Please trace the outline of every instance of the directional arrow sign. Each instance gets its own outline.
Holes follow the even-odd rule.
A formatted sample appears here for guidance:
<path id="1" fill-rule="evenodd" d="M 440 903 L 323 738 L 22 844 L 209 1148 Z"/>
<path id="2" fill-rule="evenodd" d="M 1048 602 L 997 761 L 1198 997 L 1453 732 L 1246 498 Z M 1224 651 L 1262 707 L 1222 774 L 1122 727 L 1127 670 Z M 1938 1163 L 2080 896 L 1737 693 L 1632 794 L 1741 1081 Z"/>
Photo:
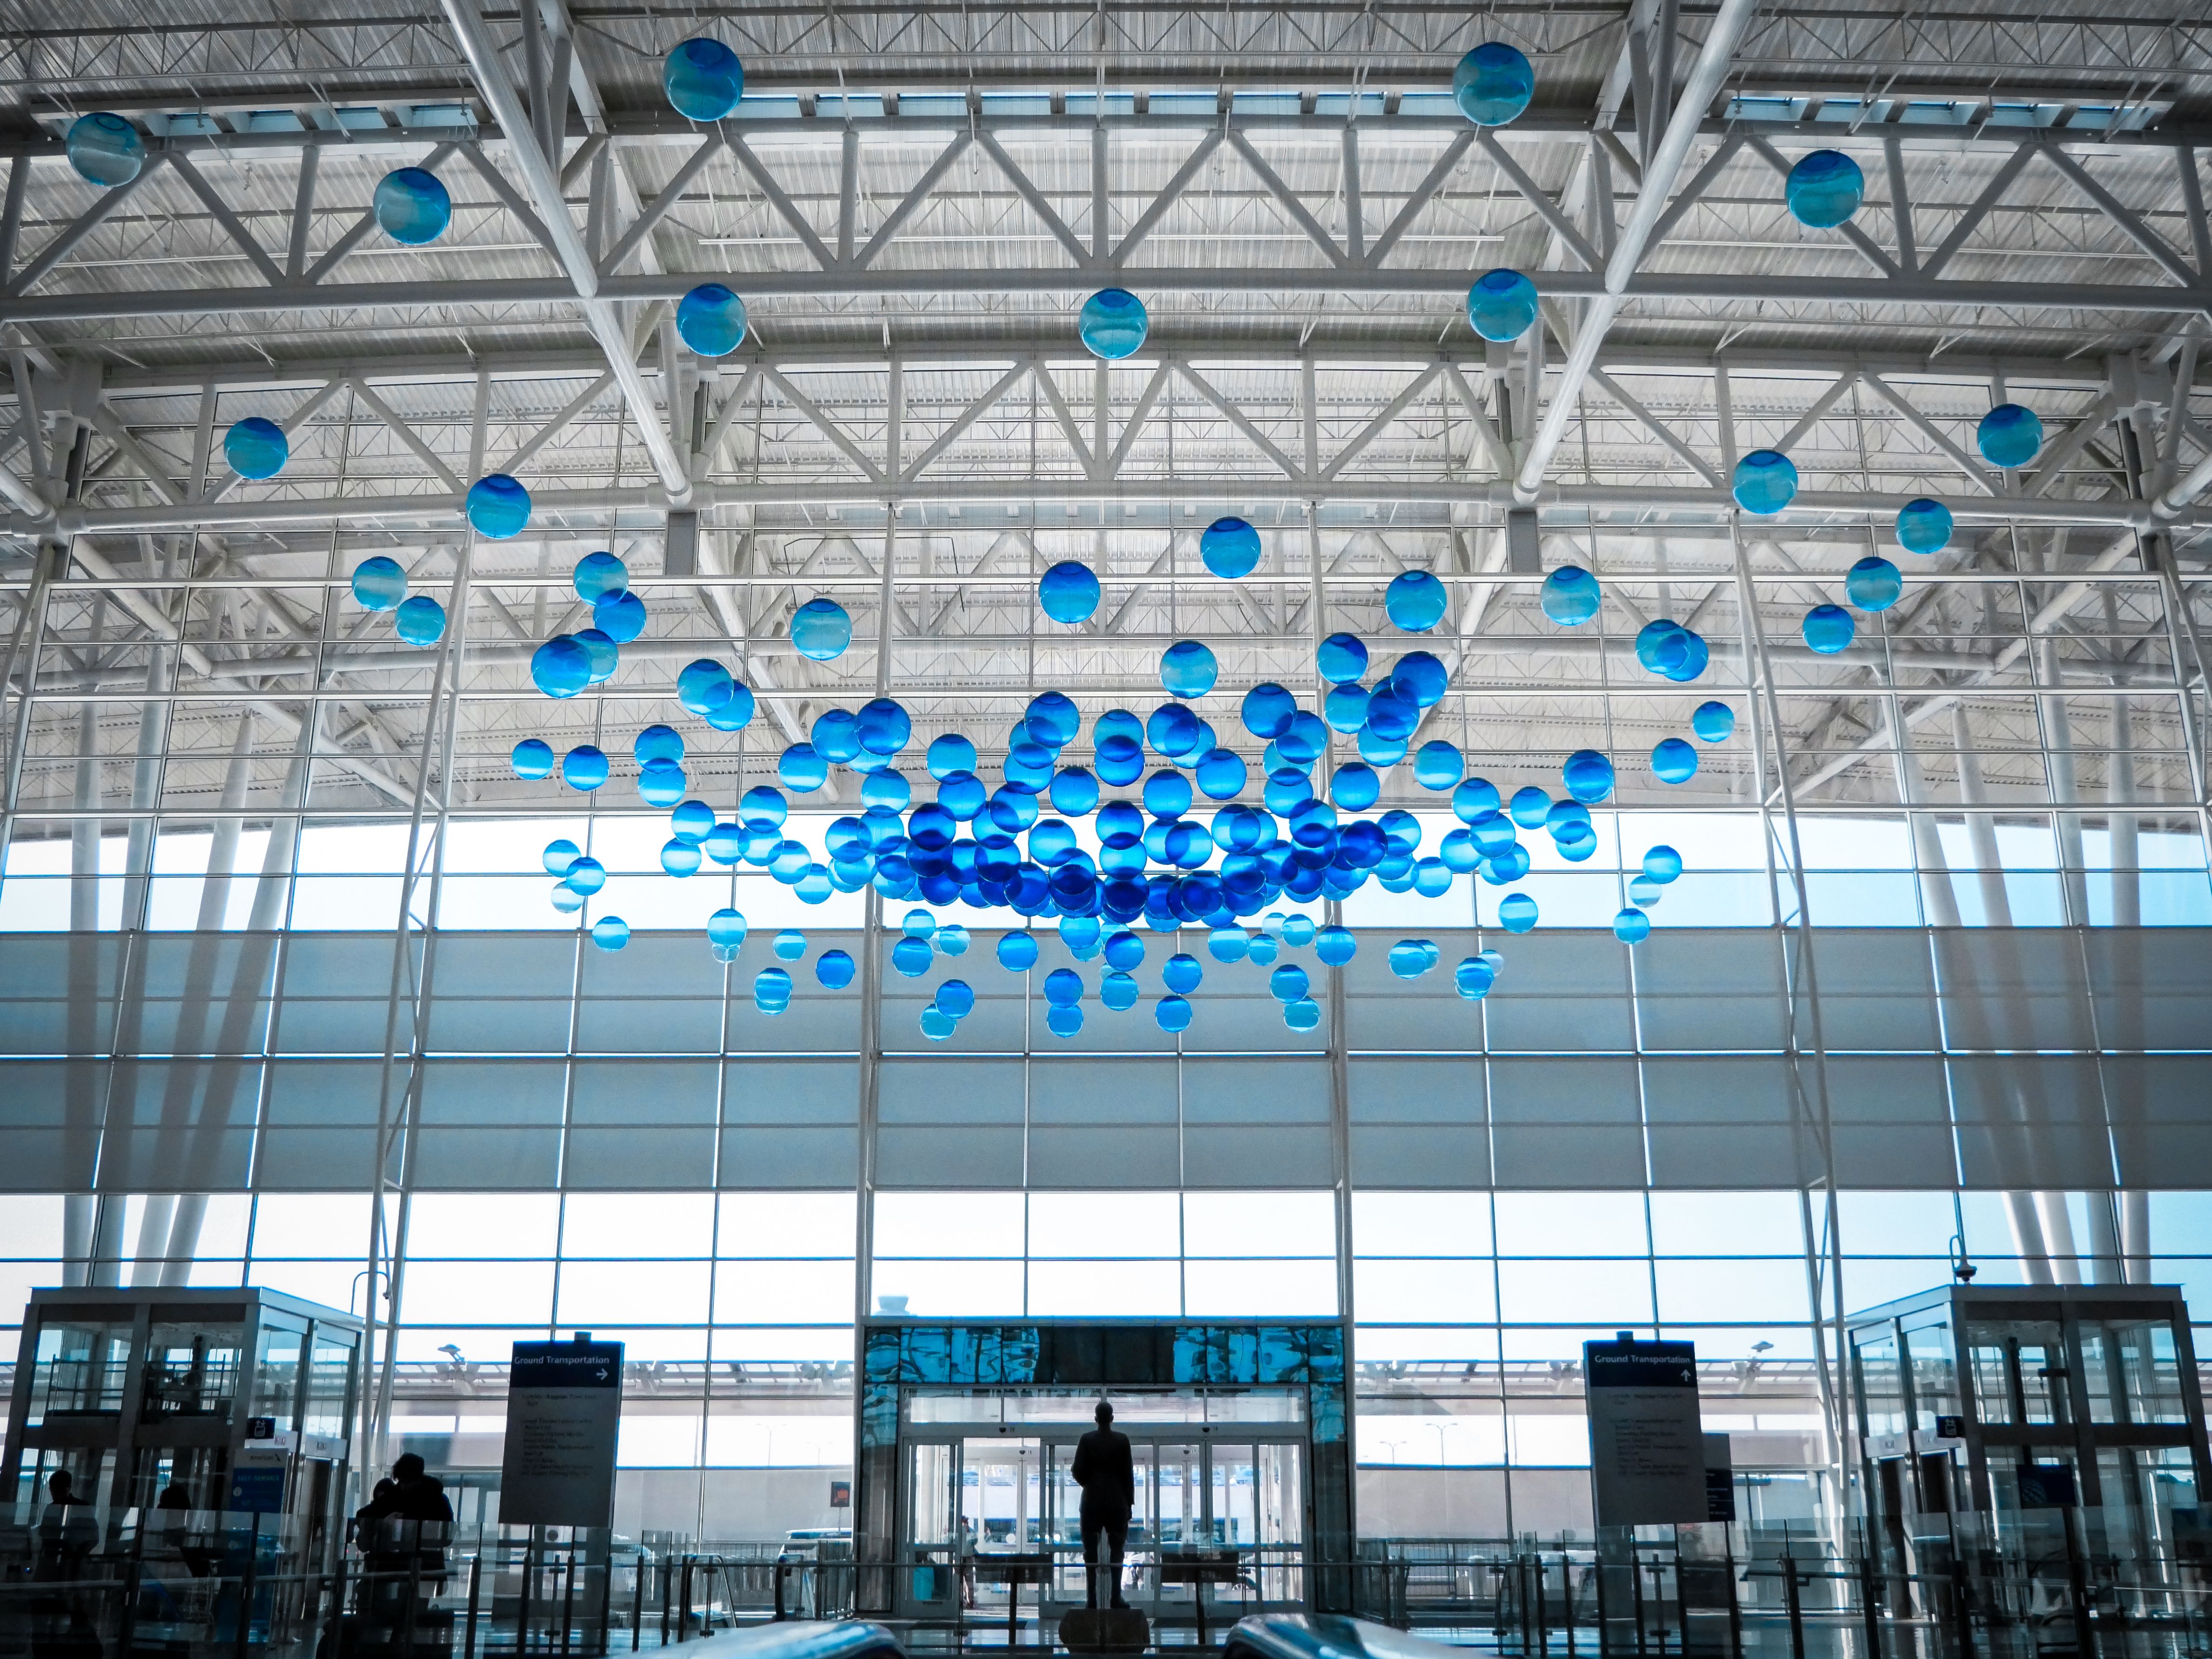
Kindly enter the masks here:
<path id="1" fill-rule="evenodd" d="M 615 1468 L 622 1400 L 622 1343 L 572 1341 L 514 1343 L 499 1515 L 502 1524 L 607 1527 L 611 1524 Z"/>

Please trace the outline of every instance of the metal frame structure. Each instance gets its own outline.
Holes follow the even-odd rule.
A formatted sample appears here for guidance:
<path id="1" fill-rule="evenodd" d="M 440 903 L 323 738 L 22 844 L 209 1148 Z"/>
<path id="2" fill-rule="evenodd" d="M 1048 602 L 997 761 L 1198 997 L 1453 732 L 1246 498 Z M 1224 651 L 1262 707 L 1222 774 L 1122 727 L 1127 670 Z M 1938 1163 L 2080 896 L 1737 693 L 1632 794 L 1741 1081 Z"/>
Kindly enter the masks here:
<path id="1" fill-rule="evenodd" d="M 1412 567 L 1446 579 L 1452 691 L 1431 718 L 1477 762 L 1507 772 L 1587 744 L 1627 752 L 1680 726 L 1692 697 L 1638 673 L 1626 642 L 1651 617 L 1695 619 L 1751 734 L 1680 793 L 1625 768 L 1624 805 L 1755 814 L 1789 943 L 1800 1109 L 1824 1148 L 1830 1121 L 1802 812 L 1909 819 L 1937 927 L 1960 921 L 1938 817 L 1964 827 L 1985 921 L 2009 918 L 2000 828 L 2044 824 L 2058 844 L 2070 923 L 2088 921 L 2087 834 L 2127 873 L 2142 824 L 2206 838 L 2212 404 L 2197 369 L 2212 307 L 2208 30 L 2110 4 L 2001 21 L 1978 7 L 1914 13 L 1632 0 L 1470 14 L 1433 3 L 805 7 L 659 14 L 538 0 L 494 16 L 470 0 L 378 18 L 173 21 L 100 0 L 68 30 L 0 30 L 27 119 L 0 143 L 0 729 L 7 740 L 0 849 L 67 835 L 79 878 L 97 874 L 102 823 L 127 834 L 125 927 L 140 925 L 161 836 L 187 824 L 211 836 L 203 928 L 218 928 L 243 826 L 270 824 L 267 873 L 289 873 L 305 823 L 409 824 L 387 998 L 378 1168 L 405 1203 L 450 826 L 548 810 L 503 764 L 522 731 L 602 735 L 664 697 L 675 664 L 733 655 L 762 698 L 763 721 L 710 756 L 717 788 L 766 774 L 774 750 L 866 682 L 914 705 L 922 732 L 999 726 L 1046 684 L 1101 707 L 1146 696 L 1158 646 L 1200 632 L 1223 649 L 1224 690 L 1269 679 L 1310 690 L 1312 641 L 1336 627 L 1379 633 L 1382 582 Z M 593 544 L 623 550 L 657 620 L 604 692 L 549 713 L 526 677 L 534 644 L 567 623 L 566 566 Z M 1952 503 L 1960 534 L 1842 657 L 1797 647 L 1796 620 L 1923 494 Z M 732 119 L 700 130 L 659 99 L 658 62 L 689 31 L 718 33 L 745 56 L 754 90 Z M 345 602 L 347 573 L 371 551 L 398 558 L 452 617 L 435 653 L 398 649 Z M 1507 128 L 1474 129 L 1449 104 L 1451 61 L 1493 31 L 1536 60 L 1539 106 Z M 1783 209 L 1781 175 L 1813 148 L 1844 149 L 1871 181 L 1865 209 L 1837 232 L 1807 231 Z M 144 171 L 104 192 L 70 171 L 58 134 L 87 107 L 124 111 L 151 134 Z M 366 204 L 386 170 L 438 169 L 456 198 L 452 231 L 427 249 L 388 243 Z M 1510 348 L 1473 339 L 1460 306 L 1471 276 L 1499 264 L 1528 270 L 1545 299 L 1540 325 Z M 1073 340 L 1073 302 L 1110 283 L 1145 295 L 1155 331 L 1138 357 L 1095 364 Z M 753 333 L 720 362 L 683 348 L 670 302 L 710 276 L 747 299 Z M 1597 638 L 1551 629 L 1534 604 L 1544 568 L 1571 558 L 1599 571 L 1613 601 Z M 522 538 L 477 542 L 459 513 L 468 481 L 500 470 L 530 483 L 536 513 Z M 1762 446 L 1790 453 L 1807 488 L 1778 519 L 1740 514 L 1726 485 L 1737 459 Z M 1035 575 L 1065 556 L 1091 561 L 1110 602 L 1078 630 L 1039 621 Z M 847 603 L 861 646 L 833 668 L 788 651 L 790 611 L 817 591 Z M 1973 423 L 2008 398 L 2038 407 L 2049 441 L 2023 471 L 1984 465 Z M 227 472 L 217 433 L 246 413 L 284 425 L 294 459 L 265 485 Z M 1195 533 L 1223 511 L 1262 526 L 1262 567 L 1233 588 L 1202 574 Z M 1333 1040 L 1337 1185 L 1347 1192 L 1342 1040 Z M 862 1144 L 872 1158 L 878 1056 L 862 1059 Z M 399 1255 L 380 1230 L 368 1263 L 401 1296 Z M 872 1034 L 884 992 L 872 948 L 861 981 Z M 1535 510 L 1534 559 L 1508 518 Z"/>

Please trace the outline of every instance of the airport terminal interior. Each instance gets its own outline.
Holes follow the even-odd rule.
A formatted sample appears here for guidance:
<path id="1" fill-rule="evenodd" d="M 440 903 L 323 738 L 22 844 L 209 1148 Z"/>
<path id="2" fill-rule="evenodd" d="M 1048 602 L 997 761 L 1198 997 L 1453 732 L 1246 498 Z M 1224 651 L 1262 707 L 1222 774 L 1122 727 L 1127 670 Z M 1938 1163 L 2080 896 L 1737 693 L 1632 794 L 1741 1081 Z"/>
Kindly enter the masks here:
<path id="1" fill-rule="evenodd" d="M 2212 1328 L 2212 19 L 2152 0 L 73 0 L 0 17 L 0 1655 L 56 1659 L 611 1653 L 793 1620 L 876 1620 L 915 1650 L 1083 1644 L 1100 1599 L 1142 1613 L 1140 1644 L 1206 1650 L 1247 1614 L 1346 1615 L 1496 1652 L 2118 1659 L 2212 1653 L 2212 1464 L 2197 1345 Z"/>

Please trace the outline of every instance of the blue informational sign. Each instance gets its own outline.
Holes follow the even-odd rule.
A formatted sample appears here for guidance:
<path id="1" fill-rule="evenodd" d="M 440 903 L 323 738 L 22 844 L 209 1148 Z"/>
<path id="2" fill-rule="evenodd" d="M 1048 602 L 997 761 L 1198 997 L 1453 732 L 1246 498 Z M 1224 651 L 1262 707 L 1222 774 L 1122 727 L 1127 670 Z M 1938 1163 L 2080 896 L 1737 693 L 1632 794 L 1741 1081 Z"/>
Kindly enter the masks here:
<path id="1" fill-rule="evenodd" d="M 279 1514 L 283 1510 L 287 1472 L 281 1463 L 274 1466 L 240 1466 L 232 1470 L 226 1508 L 234 1513 Z"/>

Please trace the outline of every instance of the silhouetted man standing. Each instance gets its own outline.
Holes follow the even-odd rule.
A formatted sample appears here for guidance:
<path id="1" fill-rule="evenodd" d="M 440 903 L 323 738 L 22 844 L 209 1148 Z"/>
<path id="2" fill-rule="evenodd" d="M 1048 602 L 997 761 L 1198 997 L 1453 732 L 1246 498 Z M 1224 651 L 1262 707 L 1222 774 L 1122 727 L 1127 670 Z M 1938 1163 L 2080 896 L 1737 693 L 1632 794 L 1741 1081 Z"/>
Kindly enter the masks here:
<path id="1" fill-rule="evenodd" d="M 1121 1589 L 1121 1570 L 1127 1531 L 1135 1496 L 1133 1455 L 1129 1437 L 1112 1428 L 1112 1406 L 1102 1401 L 1096 1408 L 1097 1428 L 1080 1437 L 1071 1472 L 1083 1492 L 1079 1511 L 1080 1533 L 1086 1569 L 1086 1607 L 1097 1607 L 1097 1569 L 1102 1533 L 1109 1547 L 1112 1575 L 1111 1607 L 1127 1607 Z"/>

